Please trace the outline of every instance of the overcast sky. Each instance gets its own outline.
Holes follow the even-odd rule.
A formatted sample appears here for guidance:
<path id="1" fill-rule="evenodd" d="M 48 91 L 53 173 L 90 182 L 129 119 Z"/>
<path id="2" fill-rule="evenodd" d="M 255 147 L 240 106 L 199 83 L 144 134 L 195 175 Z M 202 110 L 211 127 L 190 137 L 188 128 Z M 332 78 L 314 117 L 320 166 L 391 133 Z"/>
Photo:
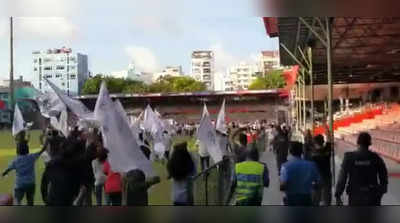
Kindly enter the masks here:
<path id="1" fill-rule="evenodd" d="M 150 72 L 158 71 L 168 65 L 182 65 L 185 73 L 189 73 L 190 67 L 190 55 L 192 50 L 201 49 L 211 49 L 215 51 L 217 67 L 219 71 L 223 70 L 228 66 L 241 61 L 252 61 L 257 53 L 262 50 L 278 50 L 278 39 L 271 39 L 267 36 L 261 18 L 255 16 L 253 0 L 204 0 L 200 1 L 182 0 L 117 0 L 111 1 L 83 0 L 0 0 L 0 79 L 8 79 L 9 67 L 9 16 L 15 16 L 15 74 L 30 80 L 32 72 L 32 51 L 51 48 L 69 47 L 76 51 L 87 54 L 89 58 L 89 69 L 94 73 L 107 73 L 126 69 L 130 61 L 134 61 L 139 70 Z"/>

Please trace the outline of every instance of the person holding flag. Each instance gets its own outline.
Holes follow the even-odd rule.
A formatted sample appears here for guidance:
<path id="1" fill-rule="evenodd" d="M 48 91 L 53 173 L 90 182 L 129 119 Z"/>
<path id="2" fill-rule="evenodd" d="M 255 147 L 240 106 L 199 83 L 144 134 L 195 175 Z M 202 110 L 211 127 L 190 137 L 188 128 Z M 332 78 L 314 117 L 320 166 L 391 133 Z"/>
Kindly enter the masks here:
<path id="1" fill-rule="evenodd" d="M 228 134 L 228 129 L 225 120 L 225 99 L 218 114 L 218 115 L 216 123 L 216 135 L 219 147 L 224 157 L 230 154 L 230 148 Z"/>
<path id="2" fill-rule="evenodd" d="M 27 150 L 29 153 L 29 147 L 28 145 L 30 138 L 29 132 L 28 135 L 26 130 L 28 125 L 26 124 L 24 120 L 21 112 L 19 108 L 18 104 L 15 104 L 14 116 L 12 130 L 12 134 L 15 138 L 15 141 L 17 146 L 17 150 Z"/>

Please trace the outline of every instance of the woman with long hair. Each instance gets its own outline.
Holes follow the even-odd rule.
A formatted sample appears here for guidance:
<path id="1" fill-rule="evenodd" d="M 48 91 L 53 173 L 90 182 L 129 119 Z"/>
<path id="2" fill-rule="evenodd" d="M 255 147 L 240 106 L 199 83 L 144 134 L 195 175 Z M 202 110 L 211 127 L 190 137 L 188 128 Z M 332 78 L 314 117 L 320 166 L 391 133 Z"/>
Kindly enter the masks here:
<path id="1" fill-rule="evenodd" d="M 174 205 L 181 206 L 188 206 L 193 205 L 194 200 L 193 195 L 193 182 L 192 178 L 196 175 L 196 170 L 195 165 L 191 156 L 187 149 L 187 143 L 185 142 L 174 146 L 174 149 L 169 161 L 168 160 L 167 168 L 169 176 L 173 181 L 172 192 Z"/>

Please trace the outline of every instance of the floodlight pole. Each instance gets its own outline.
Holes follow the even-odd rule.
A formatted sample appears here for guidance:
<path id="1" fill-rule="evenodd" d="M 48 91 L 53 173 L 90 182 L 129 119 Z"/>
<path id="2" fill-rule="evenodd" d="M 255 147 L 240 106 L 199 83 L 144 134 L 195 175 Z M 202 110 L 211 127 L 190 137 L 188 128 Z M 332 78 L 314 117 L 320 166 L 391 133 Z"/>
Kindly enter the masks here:
<path id="1" fill-rule="evenodd" d="M 10 17 L 10 68 L 9 79 L 10 77 L 9 88 L 10 91 L 9 96 L 9 108 L 12 112 L 13 111 L 15 106 L 14 89 L 14 74 L 13 49 L 13 17 Z"/>

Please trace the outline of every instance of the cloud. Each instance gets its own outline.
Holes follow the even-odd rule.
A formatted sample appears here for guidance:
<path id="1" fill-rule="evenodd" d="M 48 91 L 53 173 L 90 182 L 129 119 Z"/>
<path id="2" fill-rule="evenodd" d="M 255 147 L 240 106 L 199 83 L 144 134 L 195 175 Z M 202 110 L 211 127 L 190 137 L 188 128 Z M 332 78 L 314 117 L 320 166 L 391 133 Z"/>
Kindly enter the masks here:
<path id="1" fill-rule="evenodd" d="M 225 73 L 227 69 L 228 68 L 232 66 L 237 65 L 240 63 L 244 62 L 244 63 L 256 65 L 258 61 L 259 57 L 259 54 L 255 53 L 253 53 L 247 56 L 237 56 L 225 49 L 221 43 L 218 43 L 211 45 L 210 50 L 214 51 L 215 59 L 215 68 L 216 72 L 220 72 Z"/>
<path id="2" fill-rule="evenodd" d="M 11 1 L 3 1 L 0 4 L 0 36 L 5 34 L 3 26 L 5 22 L 7 27 L 6 31 L 8 32 L 9 16 L 13 16 L 14 20 L 15 34 L 16 38 L 47 38 L 45 39 L 54 38 L 64 38 L 69 39 L 73 38 L 77 35 L 78 27 L 72 23 L 71 17 L 76 15 L 79 9 L 77 0 L 15 0 Z"/>
<path id="3" fill-rule="evenodd" d="M 136 68 L 138 71 L 147 72 L 154 72 L 158 71 L 160 66 L 159 65 L 156 57 L 150 49 L 144 47 L 136 46 L 129 46 L 125 48 L 125 53 L 129 56 L 131 61 L 135 64 Z"/>
<path id="4" fill-rule="evenodd" d="M 183 14 L 184 10 L 183 6 L 185 2 L 182 0 L 167 1 L 163 0 L 157 0 L 147 1 L 137 0 L 133 0 L 131 4 L 133 7 L 132 20 L 132 24 L 135 28 L 144 32 L 162 33 L 166 33 L 172 35 L 181 35 L 184 31 L 183 22 L 184 18 Z"/>
<path id="5" fill-rule="evenodd" d="M 213 44 L 210 48 L 214 53 L 215 57 L 215 68 L 217 72 L 225 72 L 227 68 L 240 62 L 240 58 L 236 57 L 227 51 L 223 48 L 222 44 L 218 43 L 217 44 Z"/>
<path id="6" fill-rule="evenodd" d="M 28 17 L 47 16 L 51 17 L 66 16 L 72 16 L 77 13 L 78 5 L 79 1 L 75 0 L 14 0 L 10 1 L 3 1 L 2 6 L 4 12 L 3 15 L 19 17 L 27 16 Z"/>
<path id="7" fill-rule="evenodd" d="M 0 37 L 7 35 L 8 31 L 9 27 L 8 29 L 8 25 L 7 20 L 3 19 L 0 19 Z"/>
<path id="8" fill-rule="evenodd" d="M 64 17 L 22 17 L 24 18 L 19 18 L 15 24 L 16 29 L 19 33 L 23 33 L 25 35 L 16 34 L 21 37 L 26 36 L 30 38 L 48 39 L 49 38 L 74 39 L 78 34 L 78 27 L 73 24 Z"/>

